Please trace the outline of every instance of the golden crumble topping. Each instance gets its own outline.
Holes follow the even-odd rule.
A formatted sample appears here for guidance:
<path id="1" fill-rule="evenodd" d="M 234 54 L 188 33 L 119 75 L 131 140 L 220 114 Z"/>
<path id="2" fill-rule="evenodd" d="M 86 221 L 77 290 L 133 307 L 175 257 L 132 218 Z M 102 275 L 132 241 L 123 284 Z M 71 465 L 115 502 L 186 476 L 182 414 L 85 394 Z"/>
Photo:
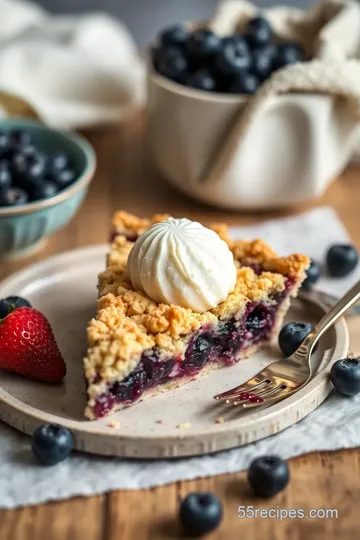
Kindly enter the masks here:
<path id="1" fill-rule="evenodd" d="M 161 222 L 170 217 L 168 214 L 155 214 L 151 220 L 144 218 L 140 218 L 121 210 L 115 213 L 113 217 L 112 223 L 113 231 L 120 234 L 129 234 L 139 236 L 148 228 L 153 224 Z"/>
<path id="2" fill-rule="evenodd" d="M 116 235 L 107 258 L 107 269 L 99 275 L 98 290 L 97 317 L 90 322 L 87 333 L 89 346 L 87 357 L 84 361 L 86 379 L 89 383 L 88 392 L 90 401 L 103 390 L 109 382 L 122 379 L 135 369 L 144 350 L 158 346 L 163 356 L 171 355 L 183 359 L 187 344 L 187 336 L 204 326 L 215 326 L 219 320 L 241 315 L 247 303 L 254 301 L 271 301 L 272 296 L 284 290 L 288 278 L 293 279 L 295 285 L 303 280 L 310 260 L 306 257 L 298 254 L 279 258 L 262 240 L 246 241 L 248 240 L 235 241 L 230 239 L 227 226 L 223 224 L 215 224 L 211 227 L 227 242 L 233 254 L 238 269 L 235 290 L 228 295 L 226 300 L 214 309 L 204 313 L 197 313 L 183 307 L 156 303 L 140 291 L 134 291 L 126 271 L 127 259 L 134 242 L 132 241 L 152 224 L 167 219 L 167 215 L 156 215 L 151 220 L 139 218 L 122 211 L 116 213 L 113 219 L 113 230 Z"/>

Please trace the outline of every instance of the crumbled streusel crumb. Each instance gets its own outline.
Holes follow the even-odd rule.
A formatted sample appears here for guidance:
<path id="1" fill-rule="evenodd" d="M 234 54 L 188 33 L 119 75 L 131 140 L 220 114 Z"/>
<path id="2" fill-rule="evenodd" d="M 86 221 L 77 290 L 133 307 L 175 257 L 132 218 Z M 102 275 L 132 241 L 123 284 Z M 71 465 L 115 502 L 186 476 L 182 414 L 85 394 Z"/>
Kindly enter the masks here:
<path id="1" fill-rule="evenodd" d="M 215 422 L 218 424 L 220 424 L 224 423 L 224 418 L 222 416 L 218 416 L 220 417 L 217 417 Z"/>
<path id="2" fill-rule="evenodd" d="M 155 421 L 157 422 L 155 423 L 160 424 L 165 424 L 165 421 L 162 419 L 160 419 Z"/>
<path id="3" fill-rule="evenodd" d="M 120 427 L 120 422 L 116 421 L 111 421 L 108 425 L 108 427 L 112 428 L 117 429 Z"/>
<path id="4" fill-rule="evenodd" d="M 191 424 L 188 422 L 184 422 L 182 423 L 178 423 L 176 427 L 180 429 L 187 429 L 191 427 Z"/>

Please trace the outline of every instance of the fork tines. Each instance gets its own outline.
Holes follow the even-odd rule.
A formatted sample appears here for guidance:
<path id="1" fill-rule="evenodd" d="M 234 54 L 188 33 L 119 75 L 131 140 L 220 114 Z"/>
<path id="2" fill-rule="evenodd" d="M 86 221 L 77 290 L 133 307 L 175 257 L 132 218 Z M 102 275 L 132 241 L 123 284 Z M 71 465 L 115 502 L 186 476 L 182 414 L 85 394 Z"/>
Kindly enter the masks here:
<path id="1" fill-rule="evenodd" d="M 273 401 L 282 395 L 288 388 L 284 382 L 276 382 L 269 379 L 258 380 L 254 378 L 246 383 L 213 397 L 217 400 L 224 401 L 228 404 L 236 405 L 242 405 L 246 408 L 248 406 L 255 406 L 264 405 L 268 402 Z"/>

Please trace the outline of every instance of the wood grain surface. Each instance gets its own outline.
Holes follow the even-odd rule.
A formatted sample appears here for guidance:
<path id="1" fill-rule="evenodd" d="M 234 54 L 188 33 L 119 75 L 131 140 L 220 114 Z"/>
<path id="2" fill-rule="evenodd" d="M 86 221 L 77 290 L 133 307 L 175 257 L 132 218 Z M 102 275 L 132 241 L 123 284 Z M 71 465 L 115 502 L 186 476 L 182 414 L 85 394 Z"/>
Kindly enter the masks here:
<path id="1" fill-rule="evenodd" d="M 245 472 L 186 482 L 180 482 L 154 489 L 137 491 L 118 491 L 95 497 L 81 498 L 0 512 L 0 540 L 156 540 L 186 538 L 180 531 L 176 519 L 179 500 L 186 494 L 195 490 L 213 491 L 224 503 L 224 518 L 219 528 L 207 537 L 212 540 L 230 540 L 239 538 L 276 540 L 331 539 L 353 540 L 359 536 L 360 518 L 358 503 L 360 496 L 360 453 L 357 449 L 344 451 L 315 453 L 290 460 L 291 482 L 286 490 L 271 500 L 254 499 L 247 488 Z M 145 145 L 143 117 L 131 117 L 124 126 L 85 133 L 97 150 L 99 166 L 88 197 L 79 213 L 69 226 L 52 237 L 43 251 L 30 258 L 0 264 L 0 279 L 31 263 L 53 254 L 80 246 L 103 242 L 107 240 L 109 221 L 114 210 L 121 207 L 139 214 L 149 215 L 155 212 L 165 212 L 204 221 L 225 220 L 232 224 L 244 224 L 269 218 L 274 218 L 304 210 L 315 204 L 287 211 L 239 214 L 220 211 L 195 202 L 176 192 L 157 175 L 150 163 Z M 356 243 L 360 246 L 359 210 L 360 192 L 360 168 L 352 166 L 347 169 L 317 204 L 331 205 L 335 208 Z M 338 518 L 317 519 L 239 519 L 236 512 L 239 505 L 252 505 L 258 509 L 303 509 L 305 514 L 311 509 L 337 509 Z M 359 317 L 349 319 L 352 351 L 360 353 Z"/>

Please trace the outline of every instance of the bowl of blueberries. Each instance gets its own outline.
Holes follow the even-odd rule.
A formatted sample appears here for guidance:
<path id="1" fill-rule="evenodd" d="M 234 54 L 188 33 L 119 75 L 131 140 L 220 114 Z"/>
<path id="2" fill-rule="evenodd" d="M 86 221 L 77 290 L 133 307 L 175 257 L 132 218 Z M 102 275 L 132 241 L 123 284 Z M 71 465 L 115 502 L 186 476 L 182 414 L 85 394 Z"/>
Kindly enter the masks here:
<path id="1" fill-rule="evenodd" d="M 47 237 L 68 223 L 75 214 L 85 197 L 96 167 L 96 157 L 92 146 L 81 136 L 54 130 L 37 121 L 19 118 L 0 121 L 0 259 L 33 253 L 42 246 Z"/>
<path id="2" fill-rule="evenodd" d="M 300 63 L 305 70 L 312 60 L 310 44 L 288 40 L 276 35 L 269 21 L 263 15 L 248 20 L 231 35 L 221 35 L 212 30 L 213 26 L 179 24 L 163 30 L 150 50 L 148 65 L 148 121 L 149 143 L 155 164 L 162 175 L 176 187 L 199 200 L 228 209 L 267 209 L 303 203 L 321 195 L 329 183 L 340 172 L 349 156 L 349 138 L 356 123 L 349 121 L 348 110 L 337 103 L 332 95 L 324 93 L 290 92 L 267 97 L 262 100 L 263 106 L 257 109 L 257 115 L 240 135 L 234 129 L 265 84 L 267 90 L 277 76 L 301 67 L 293 65 Z"/>

